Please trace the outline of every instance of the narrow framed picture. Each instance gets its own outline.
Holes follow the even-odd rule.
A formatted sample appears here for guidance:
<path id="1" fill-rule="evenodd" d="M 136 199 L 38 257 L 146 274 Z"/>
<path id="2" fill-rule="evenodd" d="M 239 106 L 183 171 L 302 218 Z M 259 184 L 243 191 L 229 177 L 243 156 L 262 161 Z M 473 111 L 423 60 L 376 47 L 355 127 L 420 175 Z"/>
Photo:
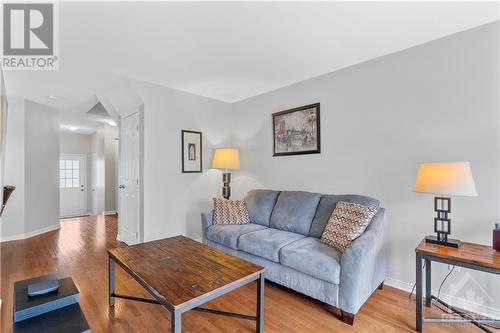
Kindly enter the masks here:
<path id="1" fill-rule="evenodd" d="M 279 112 L 272 114 L 273 124 L 273 156 L 301 155 L 302 154 L 315 154 L 321 152 L 320 123 L 320 104 L 317 103 Z"/>
<path id="2" fill-rule="evenodd" d="M 202 134 L 201 132 L 185 130 L 181 130 L 182 152 L 182 173 L 198 173 L 202 172 Z"/>

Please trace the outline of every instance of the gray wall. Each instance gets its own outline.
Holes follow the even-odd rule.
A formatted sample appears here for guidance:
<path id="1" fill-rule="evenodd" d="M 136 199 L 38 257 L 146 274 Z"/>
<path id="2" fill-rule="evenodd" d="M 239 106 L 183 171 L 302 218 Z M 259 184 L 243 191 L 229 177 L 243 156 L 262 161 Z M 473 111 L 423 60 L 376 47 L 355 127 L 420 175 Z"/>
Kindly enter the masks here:
<path id="1" fill-rule="evenodd" d="M 90 198 L 91 206 L 91 212 L 94 214 L 102 214 L 105 208 L 105 150 L 104 129 L 101 125 L 91 137 L 91 158 L 89 159 L 90 163 L 91 194 Z"/>
<path id="2" fill-rule="evenodd" d="M 4 181 L 5 161 L 6 124 L 7 118 L 7 111 L 8 105 L 5 88 L 3 70 L 4 69 L 0 68 L 0 189 L 5 185 Z M 0 191 L 0 201 L 3 202 L 3 191 Z M 0 238 L 1 236 L 1 227 L 0 229 Z"/>
<path id="3" fill-rule="evenodd" d="M 13 98 L 9 102 L 9 116 L 7 122 L 7 133 L 5 182 L 16 186 L 16 190 L 12 195 L 2 219 L 2 240 L 10 240 L 28 237 L 59 227 L 59 156 L 60 152 L 59 131 L 59 110 L 26 100 Z"/>
<path id="4" fill-rule="evenodd" d="M 60 139 L 60 123 L 59 110 L 29 101 L 25 101 L 26 115 L 25 124 L 26 128 L 25 137 L 25 142 L 26 200 L 25 232 L 29 232 L 59 225 L 59 206 L 60 200 L 59 177 Z"/>
<path id="5" fill-rule="evenodd" d="M 433 199 L 431 195 L 417 194 L 412 191 L 415 174 L 419 163 L 429 161 L 470 161 L 479 194 L 477 198 L 453 197 L 453 236 L 468 241 L 491 245 L 493 223 L 499 220 L 499 54 L 498 50 L 499 26 L 496 22 L 296 84 L 234 104 L 232 128 L 233 145 L 241 149 L 241 172 L 236 173 L 232 185 L 236 197 L 241 197 L 251 188 L 303 190 L 326 193 L 356 193 L 377 197 L 387 209 L 389 226 L 388 269 L 389 282 L 403 288 L 411 288 L 415 279 L 414 249 L 423 237 L 433 232 Z M 286 157 L 272 157 L 271 113 L 315 102 L 321 102 L 321 154 Z M 442 291 L 475 303 L 483 303 L 481 310 L 500 309 L 500 277 L 463 270 L 459 273 L 453 273 Z M 454 292 L 451 287 L 463 279 L 469 279 L 468 272 L 489 293 L 486 297 L 480 288 L 471 288 L 480 299 L 467 299 L 468 288 Z M 443 264 L 435 267 L 433 283 L 436 289 L 447 271 Z"/>
<path id="6" fill-rule="evenodd" d="M 2 216 L 1 226 L 2 232 L 2 240 L 14 238 L 23 236 L 25 232 L 25 164 L 25 123 L 24 100 L 15 98 L 9 99 L 9 113 L 7 121 L 7 131 L 6 140 L 7 142 L 5 156 L 5 184 L 13 185 L 17 188 L 12 194 Z"/>
<path id="7" fill-rule="evenodd" d="M 117 210 L 116 205 L 117 186 L 116 171 L 117 156 L 115 151 L 116 139 L 119 135 L 118 127 L 104 125 L 99 127 L 95 133 L 89 136 L 90 140 L 90 149 L 89 168 L 90 180 L 89 185 L 91 192 L 89 203 L 89 212 L 95 214 L 112 213 Z"/>
<path id="8" fill-rule="evenodd" d="M 83 154 L 87 156 L 86 175 L 87 200 L 87 204 L 86 211 L 90 213 L 92 212 L 92 208 L 91 195 L 92 195 L 91 186 L 92 182 L 91 177 L 92 140 L 91 135 L 87 134 L 80 134 L 65 132 L 60 132 L 60 154 Z"/>
<path id="9" fill-rule="evenodd" d="M 231 116 L 231 105 L 226 103 L 148 83 L 134 81 L 134 87 L 144 102 L 144 225 L 144 241 L 182 234 L 194 238 L 201 238 L 200 223 L 200 213 L 210 209 L 213 197 L 219 195 L 222 184 L 221 171 L 209 169 L 214 147 L 226 146 L 230 144 Z M 181 173 L 181 129 L 203 131 L 203 173 Z"/>
<path id="10" fill-rule="evenodd" d="M 91 135 L 87 134 L 80 134 L 64 132 L 60 132 L 60 150 L 61 154 L 84 154 L 89 155 L 91 152 Z"/>
<path id="11" fill-rule="evenodd" d="M 104 197 L 105 195 L 104 211 L 108 213 L 112 213 L 117 211 L 116 203 L 117 187 L 117 177 L 116 173 L 117 159 L 116 142 L 119 136 L 119 132 L 118 127 L 114 126 L 104 125 L 104 137 L 105 167 L 105 190 Z"/>

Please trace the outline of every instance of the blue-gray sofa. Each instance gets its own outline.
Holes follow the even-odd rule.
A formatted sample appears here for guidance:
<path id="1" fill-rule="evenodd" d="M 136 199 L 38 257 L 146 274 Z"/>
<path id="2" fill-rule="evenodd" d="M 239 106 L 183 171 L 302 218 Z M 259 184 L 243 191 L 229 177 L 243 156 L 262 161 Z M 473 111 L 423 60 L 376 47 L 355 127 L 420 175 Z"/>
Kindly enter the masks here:
<path id="1" fill-rule="evenodd" d="M 356 313 L 375 290 L 382 287 L 386 272 L 385 244 L 386 232 L 385 209 L 379 206 L 379 201 L 369 197 L 357 195 L 327 195 L 297 191 L 251 190 L 245 198 L 251 223 L 240 225 L 213 225 L 212 220 L 212 212 L 202 213 L 202 234 L 204 243 L 267 268 L 264 278 L 324 302 L 341 310 L 342 320 L 352 325 Z M 352 202 L 378 208 L 377 213 L 364 233 L 358 238 L 342 253 L 320 241 L 324 229 L 335 206 L 338 201 Z"/>

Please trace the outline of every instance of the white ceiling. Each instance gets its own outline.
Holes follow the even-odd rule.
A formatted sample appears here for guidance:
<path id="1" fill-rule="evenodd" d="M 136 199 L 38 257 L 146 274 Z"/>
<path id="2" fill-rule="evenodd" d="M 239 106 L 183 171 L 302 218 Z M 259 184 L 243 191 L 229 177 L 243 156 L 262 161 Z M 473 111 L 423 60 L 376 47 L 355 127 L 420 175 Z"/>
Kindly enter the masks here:
<path id="1" fill-rule="evenodd" d="M 213 2 L 61 2 L 59 6 L 60 18 L 60 69 L 56 71 L 11 71 L 5 73 L 7 96 L 29 98 L 45 104 L 60 107 L 68 121 L 81 117 L 97 102 L 95 95 L 102 92 L 123 77 L 134 78 L 155 83 L 224 101 L 233 102 L 400 50 L 493 21 L 499 18 L 498 2 Z M 50 94 L 62 96 L 68 100 L 50 100 L 45 97 Z"/>
<path id="2" fill-rule="evenodd" d="M 80 109 L 75 112 L 74 110 L 61 108 L 65 111 L 60 113 L 60 127 L 61 131 L 72 133 L 81 134 L 91 134 L 95 132 L 97 127 L 106 124 L 110 125 L 115 126 L 116 124 L 111 118 L 108 114 L 92 114 Z M 98 106 L 104 110 L 101 104 L 97 102 L 97 98 L 95 98 L 95 104 L 89 107 L 87 111 Z M 59 103 L 63 105 L 65 103 Z"/>

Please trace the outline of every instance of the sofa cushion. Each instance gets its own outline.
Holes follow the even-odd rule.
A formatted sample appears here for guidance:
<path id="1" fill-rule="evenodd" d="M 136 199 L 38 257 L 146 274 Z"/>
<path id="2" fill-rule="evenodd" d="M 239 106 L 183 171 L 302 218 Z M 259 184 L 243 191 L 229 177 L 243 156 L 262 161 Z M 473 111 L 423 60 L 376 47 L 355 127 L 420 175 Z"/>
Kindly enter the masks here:
<path id="1" fill-rule="evenodd" d="M 279 262 L 279 252 L 282 247 L 305 237 L 299 234 L 279 230 L 270 228 L 266 228 L 266 229 L 244 234 L 239 239 L 238 245 L 239 249 L 246 252 L 275 262 Z"/>
<path id="2" fill-rule="evenodd" d="M 282 191 L 279 196 L 273 211 L 270 222 L 270 227 L 282 230 L 301 234 L 307 236 L 319 202 L 322 194 L 299 191 Z"/>
<path id="3" fill-rule="evenodd" d="M 346 202 L 359 204 L 365 206 L 377 209 L 380 203 L 379 200 L 370 197 L 359 195 L 323 195 L 320 200 L 316 214 L 313 221 L 309 232 L 309 236 L 314 237 L 320 238 L 327 224 L 332 213 L 336 206 L 337 202 L 342 201 Z"/>
<path id="4" fill-rule="evenodd" d="M 344 252 L 350 244 L 364 232 L 377 212 L 377 209 L 370 207 L 358 204 L 339 201 L 336 206 L 321 237 L 321 242 L 332 246 L 341 252 Z"/>
<path id="5" fill-rule="evenodd" d="M 339 284 L 340 278 L 340 267 L 341 253 L 333 247 L 322 243 L 319 239 L 312 237 L 306 237 L 283 247 L 280 252 L 280 263 L 285 266 L 292 268 L 321 280 L 335 284 Z"/>
<path id="6" fill-rule="evenodd" d="M 250 222 L 246 204 L 244 200 L 232 200 L 221 197 L 219 198 L 213 198 L 213 224 L 246 224 Z"/>
<path id="7" fill-rule="evenodd" d="M 207 239 L 225 246 L 229 247 L 233 249 L 238 250 L 238 240 L 241 235 L 258 230 L 267 229 L 266 227 L 257 224 L 249 223 L 250 224 L 232 225 L 212 225 L 207 229 L 206 234 Z"/>
<path id="8" fill-rule="evenodd" d="M 251 223 L 254 223 L 266 226 L 270 226 L 269 225 L 270 218 L 278 196 L 280 192 L 278 191 L 257 189 L 249 191 L 245 199 Z"/>

